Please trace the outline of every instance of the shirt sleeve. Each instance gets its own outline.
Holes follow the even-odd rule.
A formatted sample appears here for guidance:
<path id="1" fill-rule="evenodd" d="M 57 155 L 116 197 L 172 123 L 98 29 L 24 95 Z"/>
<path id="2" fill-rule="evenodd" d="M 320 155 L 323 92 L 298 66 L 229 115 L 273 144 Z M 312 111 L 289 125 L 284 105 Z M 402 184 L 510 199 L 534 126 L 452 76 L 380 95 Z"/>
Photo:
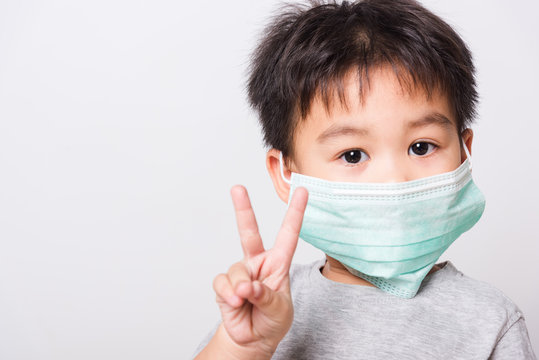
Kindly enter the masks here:
<path id="1" fill-rule="evenodd" d="M 523 360 L 537 360 L 536 356 L 532 348 L 524 318 L 521 315 L 508 329 L 498 341 L 488 360 L 502 360 L 506 359 Z"/>

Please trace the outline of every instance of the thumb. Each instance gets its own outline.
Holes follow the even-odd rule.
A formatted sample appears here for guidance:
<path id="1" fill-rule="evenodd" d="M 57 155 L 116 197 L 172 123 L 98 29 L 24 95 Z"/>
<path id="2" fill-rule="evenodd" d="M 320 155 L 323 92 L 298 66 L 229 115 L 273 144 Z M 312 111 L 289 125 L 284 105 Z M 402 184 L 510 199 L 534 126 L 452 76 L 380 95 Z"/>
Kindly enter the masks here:
<path id="1" fill-rule="evenodd" d="M 253 292 L 252 296 L 248 298 L 248 301 L 258 308 L 263 314 L 270 318 L 282 317 L 285 312 L 290 306 L 284 292 L 276 292 L 261 282 L 259 281 L 253 281 Z"/>

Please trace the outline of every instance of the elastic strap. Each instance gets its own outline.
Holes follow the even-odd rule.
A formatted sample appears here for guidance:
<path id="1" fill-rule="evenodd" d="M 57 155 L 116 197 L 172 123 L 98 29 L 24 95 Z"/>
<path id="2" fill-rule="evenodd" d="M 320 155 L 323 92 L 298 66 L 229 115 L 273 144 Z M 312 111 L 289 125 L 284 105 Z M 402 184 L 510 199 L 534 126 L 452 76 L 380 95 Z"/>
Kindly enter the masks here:
<path id="1" fill-rule="evenodd" d="M 464 144 L 463 146 L 466 154 L 470 165 L 470 170 L 472 167 L 472 161 L 471 156 L 468 149 L 466 145 Z"/>
<path id="2" fill-rule="evenodd" d="M 291 181 L 285 178 L 284 174 L 283 159 L 282 152 L 281 150 L 279 158 L 280 166 L 280 170 L 281 176 L 284 181 L 289 184 L 291 184 Z"/>

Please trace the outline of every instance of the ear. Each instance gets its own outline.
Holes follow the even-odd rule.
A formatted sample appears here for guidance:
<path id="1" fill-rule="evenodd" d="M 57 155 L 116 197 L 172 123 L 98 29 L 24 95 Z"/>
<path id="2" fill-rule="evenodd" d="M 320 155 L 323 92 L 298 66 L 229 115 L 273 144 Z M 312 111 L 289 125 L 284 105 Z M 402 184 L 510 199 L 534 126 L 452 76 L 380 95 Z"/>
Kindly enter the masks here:
<path id="1" fill-rule="evenodd" d="M 288 203 L 289 193 L 290 189 L 290 185 L 283 180 L 281 175 L 279 159 L 280 155 L 280 151 L 276 149 L 272 148 L 267 152 L 266 157 L 266 166 L 273 183 L 275 189 L 279 197 L 286 203 Z M 291 172 L 284 163 L 283 168 L 284 176 L 290 180 Z"/>
<path id="2" fill-rule="evenodd" d="M 466 128 L 461 134 L 462 139 L 464 146 L 468 147 L 467 148 L 471 156 L 472 154 L 472 150 L 473 132 L 471 128 Z M 466 158 L 466 154 L 464 150 L 465 149 L 461 149 L 461 164 Z"/>

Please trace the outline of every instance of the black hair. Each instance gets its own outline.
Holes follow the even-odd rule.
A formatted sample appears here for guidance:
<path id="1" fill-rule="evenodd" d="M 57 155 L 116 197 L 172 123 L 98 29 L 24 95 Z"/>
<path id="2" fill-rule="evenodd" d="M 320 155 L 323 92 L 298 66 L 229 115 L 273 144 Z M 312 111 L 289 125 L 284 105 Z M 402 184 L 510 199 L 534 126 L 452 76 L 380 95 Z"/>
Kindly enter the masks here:
<path id="1" fill-rule="evenodd" d="M 281 150 L 286 158 L 293 155 L 293 135 L 299 121 L 307 116 L 314 97 L 320 93 L 327 109 L 334 89 L 343 102 L 343 79 L 352 70 L 357 71 L 360 89 L 362 94 L 364 80 L 368 81 L 369 69 L 390 64 L 402 85 L 406 85 L 409 90 L 418 86 L 424 89 L 428 97 L 437 89 L 447 96 L 456 118 L 456 130 L 460 133 L 473 122 L 476 112 L 477 94 L 471 53 L 462 39 L 447 23 L 414 0 L 362 0 L 349 3 L 312 1 L 307 5 L 287 5 L 273 19 L 264 31 L 260 43 L 253 53 L 247 86 L 249 102 L 258 113 L 263 133 L 265 145 Z"/>

